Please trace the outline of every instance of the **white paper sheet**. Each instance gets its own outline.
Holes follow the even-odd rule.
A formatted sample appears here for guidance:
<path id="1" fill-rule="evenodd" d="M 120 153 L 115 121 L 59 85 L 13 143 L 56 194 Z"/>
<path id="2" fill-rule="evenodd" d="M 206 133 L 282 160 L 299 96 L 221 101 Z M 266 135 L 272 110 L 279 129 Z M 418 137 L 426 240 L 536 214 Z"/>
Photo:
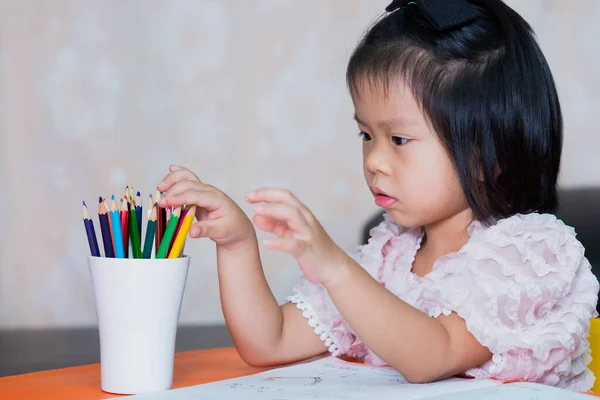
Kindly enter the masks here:
<path id="1" fill-rule="evenodd" d="M 455 393 L 437 397 L 434 400 L 504 400 L 508 399 L 513 400 L 594 400 L 596 397 L 586 394 L 578 393 L 539 384 L 527 383 L 512 383 L 466 392 L 461 394 Z"/>
<path id="2" fill-rule="evenodd" d="M 497 382 L 481 380 L 452 379 L 429 384 L 410 384 L 397 372 L 390 368 L 381 368 L 346 362 L 333 357 L 329 357 L 312 362 L 276 369 L 250 376 L 163 392 L 132 396 L 135 398 L 151 400 L 208 399 L 280 400 L 297 399 L 395 399 L 428 399 L 439 395 L 497 386 Z"/>
<path id="3" fill-rule="evenodd" d="M 428 384 L 410 384 L 397 372 L 390 368 L 375 367 L 348 362 L 332 357 L 328 357 L 316 361 L 272 370 L 254 375 L 169 391 L 132 396 L 136 399 L 145 400 L 214 399 L 222 400 L 233 399 L 256 400 L 290 400 L 353 399 L 404 400 L 421 399 L 454 400 L 591 400 L 592 396 L 577 393 L 537 384 L 521 383 L 503 384 L 490 380 L 460 379 L 455 378 Z"/>

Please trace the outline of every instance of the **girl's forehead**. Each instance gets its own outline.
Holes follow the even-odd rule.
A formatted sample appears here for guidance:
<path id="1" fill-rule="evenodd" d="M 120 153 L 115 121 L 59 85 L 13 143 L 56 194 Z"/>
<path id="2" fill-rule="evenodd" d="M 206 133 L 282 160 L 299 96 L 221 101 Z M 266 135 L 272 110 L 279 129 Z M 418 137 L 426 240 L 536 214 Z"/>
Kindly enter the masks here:
<path id="1" fill-rule="evenodd" d="M 414 101 L 414 97 L 410 86 L 405 80 L 400 78 L 391 80 L 376 78 L 359 78 L 352 87 L 351 94 L 353 98 L 361 99 L 364 101 L 398 101 L 407 98 Z"/>
<path id="2" fill-rule="evenodd" d="M 416 100 L 409 86 L 402 80 L 387 84 L 362 80 L 351 93 L 352 98 L 357 114 L 360 114 L 359 110 L 370 114 L 374 113 L 379 114 L 414 114 L 421 115 L 421 108 L 419 104 Z"/>

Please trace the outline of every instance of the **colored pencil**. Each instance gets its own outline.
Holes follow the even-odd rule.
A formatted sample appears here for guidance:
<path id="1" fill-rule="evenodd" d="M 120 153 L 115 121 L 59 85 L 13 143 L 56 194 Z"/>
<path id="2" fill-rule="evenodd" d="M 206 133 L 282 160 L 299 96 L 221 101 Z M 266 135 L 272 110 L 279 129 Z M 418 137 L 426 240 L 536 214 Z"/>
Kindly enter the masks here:
<path id="1" fill-rule="evenodd" d="M 137 213 L 135 207 L 135 203 L 132 203 L 129 212 L 129 224 L 133 258 L 137 259 L 142 258 L 142 254 L 140 241 L 140 237 L 138 229 Z"/>
<path id="2" fill-rule="evenodd" d="M 143 253 L 142 258 L 149 259 L 152 255 L 152 249 L 154 240 L 156 224 L 157 216 L 157 208 L 154 204 L 151 209 L 147 224 L 145 240 Z"/>
<path id="3" fill-rule="evenodd" d="M 113 251 L 115 247 L 114 242 L 114 236 L 112 223 L 112 219 L 110 216 L 110 208 L 107 202 L 105 197 L 103 200 L 104 206 L 107 211 L 109 226 L 110 230 L 111 240 L 113 249 Z"/>
<path id="4" fill-rule="evenodd" d="M 85 201 L 83 201 L 83 211 L 84 225 L 85 227 L 91 254 L 92 256 L 96 257 L 100 257 L 100 253 L 93 222 L 90 215 L 86 205 Z"/>
<path id="5" fill-rule="evenodd" d="M 103 243 L 106 257 L 111 258 L 115 257 L 111 231 L 110 229 L 108 212 L 104 204 L 102 197 L 99 197 L 99 203 L 98 212 L 100 224 L 102 232 Z"/>
<path id="6" fill-rule="evenodd" d="M 143 209 L 141 201 L 141 196 L 140 191 L 137 191 L 137 194 L 135 200 L 135 209 L 137 220 L 138 229 L 139 237 L 140 243 L 141 241 L 142 227 L 142 215 Z"/>
<path id="7" fill-rule="evenodd" d="M 183 222 L 179 230 L 172 248 L 169 254 L 168 258 L 175 258 L 179 257 L 188 234 L 191 226 L 193 222 L 195 214 L 196 206 L 194 205 L 188 209 L 186 214 L 183 218 Z"/>
<path id="8" fill-rule="evenodd" d="M 175 209 L 171 216 L 168 224 L 162 241 L 160 247 L 156 256 L 157 259 L 165 258 L 167 256 L 167 252 L 173 235 L 177 226 L 178 222 L 181 212 L 181 206 L 176 208 Z"/>
<path id="9" fill-rule="evenodd" d="M 135 213 L 135 206 L 133 202 L 134 196 L 135 195 L 134 188 L 133 186 L 128 186 L 126 191 L 127 195 L 127 204 L 128 222 L 130 226 L 129 231 L 129 238 L 130 236 L 129 245 L 129 251 L 133 258 L 133 244 L 131 238 L 131 230 L 132 232 L 131 225 L 131 212 Z M 141 238 L 140 241 L 141 243 Z"/>
<path id="10" fill-rule="evenodd" d="M 120 221 L 122 233 L 122 237 L 124 253 L 124 257 L 127 258 L 129 257 L 129 225 L 128 206 L 128 202 L 122 198 L 121 201 L 120 217 Z"/>
<path id="11" fill-rule="evenodd" d="M 149 196 L 147 204 L 147 218 L 149 218 L 151 214 L 154 203 L 153 198 L 151 194 L 149 194 Z"/>
<path id="12" fill-rule="evenodd" d="M 151 194 L 149 194 L 147 210 L 147 224 L 150 220 L 150 217 L 152 213 L 154 206 L 154 202 L 153 198 Z M 155 233 L 156 229 L 154 229 L 152 239 L 152 244 L 150 247 L 150 257 L 148 258 L 155 258 L 155 253 L 156 252 L 152 251 L 155 238 Z M 144 246 L 144 251 L 146 250 L 146 246 Z M 146 235 L 146 240 L 147 238 L 147 233 Z M 148 226 L 145 228 L 148 229 Z"/>
<path id="13" fill-rule="evenodd" d="M 115 248 L 115 252 L 116 258 L 125 258 L 123 243 L 122 233 L 120 220 L 119 211 L 116 200 L 113 194 L 111 204 L 110 213 L 112 221 Z"/>
<path id="14" fill-rule="evenodd" d="M 157 220 L 155 238 L 155 255 L 157 254 L 164 235 L 164 231 L 166 227 L 165 218 L 165 208 L 156 205 L 157 209 Z M 162 197 L 160 191 L 157 191 L 156 194 L 155 202 L 159 202 Z"/>
<path id="15" fill-rule="evenodd" d="M 182 207 L 182 210 L 181 215 L 179 219 L 178 224 L 173 235 L 173 237 L 169 246 L 169 249 L 167 254 L 170 254 L 170 252 L 174 244 L 176 238 L 184 220 L 189 210 L 190 209 L 186 206 L 187 207 Z"/>

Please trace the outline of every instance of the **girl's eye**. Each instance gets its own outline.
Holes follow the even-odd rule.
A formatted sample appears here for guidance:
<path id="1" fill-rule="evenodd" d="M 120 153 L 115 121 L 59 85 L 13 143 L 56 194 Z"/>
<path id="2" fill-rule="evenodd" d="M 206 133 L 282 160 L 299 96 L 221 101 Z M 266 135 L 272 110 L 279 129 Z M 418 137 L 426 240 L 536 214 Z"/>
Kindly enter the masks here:
<path id="1" fill-rule="evenodd" d="M 406 138 L 394 136 L 392 138 L 393 143 L 399 146 L 401 146 L 409 142 L 411 140 Z"/>
<path id="2" fill-rule="evenodd" d="M 371 140 L 371 136 L 368 133 L 360 131 L 362 132 L 359 133 L 359 137 L 361 137 L 364 142 L 369 141 Z"/>

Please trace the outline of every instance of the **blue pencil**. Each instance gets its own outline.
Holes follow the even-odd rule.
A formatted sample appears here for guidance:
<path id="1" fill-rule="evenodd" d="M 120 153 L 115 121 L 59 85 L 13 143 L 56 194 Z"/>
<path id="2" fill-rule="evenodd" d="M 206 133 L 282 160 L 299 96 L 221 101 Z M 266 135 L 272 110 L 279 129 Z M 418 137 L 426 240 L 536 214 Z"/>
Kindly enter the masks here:
<path id="1" fill-rule="evenodd" d="M 83 201 L 83 209 L 84 223 L 86 230 L 86 232 L 90 249 L 91 255 L 95 257 L 100 257 L 100 253 L 93 222 L 90 215 L 86 205 L 85 201 Z"/>
<path id="2" fill-rule="evenodd" d="M 113 232 L 115 248 L 115 252 L 116 258 L 124 258 L 125 256 L 123 244 L 123 238 L 121 228 L 120 216 L 115 197 L 116 196 L 112 195 L 111 200 L 110 214 L 113 226 Z"/>

